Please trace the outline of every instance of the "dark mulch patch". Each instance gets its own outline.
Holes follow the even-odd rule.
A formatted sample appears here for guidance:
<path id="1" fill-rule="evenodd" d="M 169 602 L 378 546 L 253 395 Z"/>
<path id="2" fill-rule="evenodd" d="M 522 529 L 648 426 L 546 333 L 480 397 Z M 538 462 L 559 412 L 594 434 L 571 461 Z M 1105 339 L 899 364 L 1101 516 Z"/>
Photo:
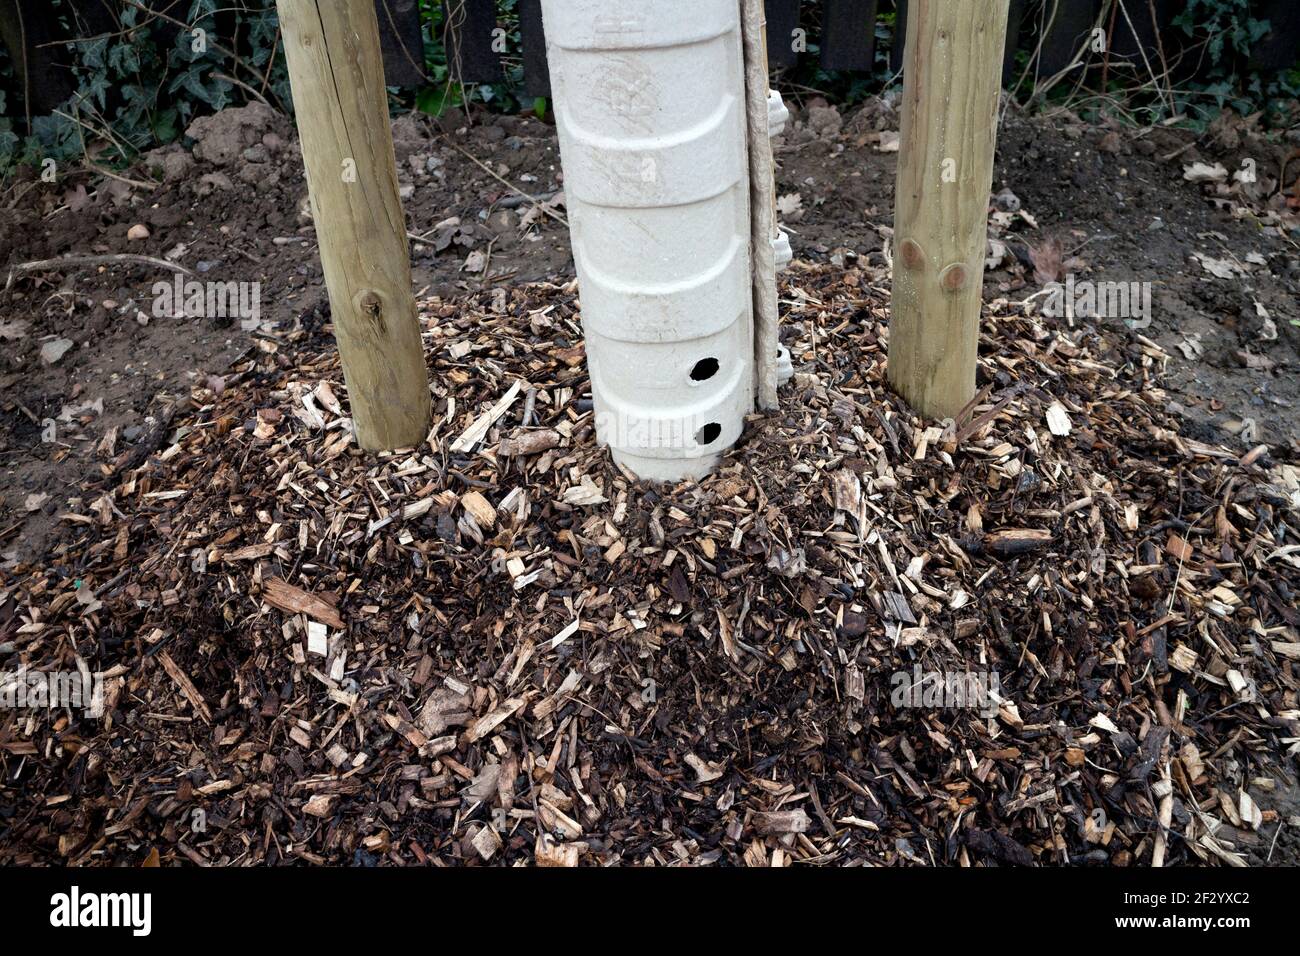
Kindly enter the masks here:
<path id="1" fill-rule="evenodd" d="M 223 380 L 197 388 L 144 462 L 113 455 L 73 503 L 64 543 L 46 566 L 21 568 L 0 586 L 0 666 L 106 671 L 104 715 L 0 711 L 0 861 L 122 865 L 142 862 L 395 864 L 533 861 L 556 864 L 1215 864 L 1295 860 L 1295 818 L 1272 808 L 1296 771 L 1300 488 L 1295 465 L 1183 438 L 1156 381 L 1166 355 L 1136 335 L 1056 326 L 997 301 L 986 321 L 979 402 L 952 427 L 926 426 L 884 387 L 885 281 L 858 265 L 798 269 L 784 290 L 797 373 L 778 414 L 757 418 L 717 474 L 698 484 L 647 490 L 619 472 L 595 443 L 573 286 L 533 284 L 425 304 L 427 354 L 435 388 L 435 429 L 424 447 L 375 459 L 350 446 L 335 351 L 303 332 L 263 343 Z M 899 682 L 930 673 L 986 678 L 996 697 L 906 699 Z M 456 439 L 519 381 L 523 383 L 481 443 Z"/>

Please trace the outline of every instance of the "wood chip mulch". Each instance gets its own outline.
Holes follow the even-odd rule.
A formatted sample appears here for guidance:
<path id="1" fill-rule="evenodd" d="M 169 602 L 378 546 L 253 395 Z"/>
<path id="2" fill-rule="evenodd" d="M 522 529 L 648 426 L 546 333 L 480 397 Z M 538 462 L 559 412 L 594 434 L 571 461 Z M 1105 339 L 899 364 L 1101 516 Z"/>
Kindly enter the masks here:
<path id="1" fill-rule="evenodd" d="M 0 862 L 92 864 L 743 864 L 1243 864 L 1297 859 L 1296 820 L 1267 799 L 1293 785 L 1300 740 L 1297 669 L 1300 658 L 1300 473 L 1292 450 L 1233 452 L 1182 436 L 1157 383 L 1167 355 L 1141 336 L 1052 323 L 998 300 L 985 320 L 978 402 L 948 426 L 922 423 L 883 385 L 888 292 L 868 268 L 798 265 L 783 289 L 786 332 L 798 370 L 777 414 L 757 417 L 714 477 L 673 489 L 638 487 L 595 445 L 574 285 L 522 285 L 421 304 L 436 419 L 426 446 L 372 458 L 352 445 L 338 360 L 331 343 L 304 330 L 264 339 L 224 379 L 199 386 L 144 454 L 103 440 L 103 478 L 67 503 L 65 542 L 43 567 L 9 568 L 0 579 L 0 667 L 104 672 L 104 715 L 0 709 Z M 899 675 L 996 675 L 996 695 L 974 708 L 946 699 L 898 700 Z"/>

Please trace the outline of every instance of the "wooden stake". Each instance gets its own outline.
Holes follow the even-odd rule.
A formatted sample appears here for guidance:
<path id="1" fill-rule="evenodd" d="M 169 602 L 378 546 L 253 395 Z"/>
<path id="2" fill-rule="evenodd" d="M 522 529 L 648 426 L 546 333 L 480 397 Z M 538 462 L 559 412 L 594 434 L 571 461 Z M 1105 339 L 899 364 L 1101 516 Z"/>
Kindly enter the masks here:
<path id="1" fill-rule="evenodd" d="M 404 217 L 400 201 L 375 9 L 368 0 L 278 0 L 278 9 L 322 264 L 358 441 L 367 451 L 416 446 L 426 437 L 430 419 L 430 394 L 414 300 Z"/>
<path id="2" fill-rule="evenodd" d="M 766 19 L 762 0 L 741 0 L 741 10 L 746 92 L 747 138 L 750 178 L 752 296 L 757 407 L 763 410 L 777 409 L 777 356 L 779 348 L 779 306 L 773 244 L 776 234 L 774 165 L 769 127 L 768 96 L 768 59 L 766 45 Z"/>
<path id="3" fill-rule="evenodd" d="M 893 288 L 888 371 L 891 384 L 921 415 L 938 419 L 955 415 L 974 395 L 989 195 L 991 189 L 1001 68 L 1009 0 L 910 0 L 904 61 L 904 87 L 896 193 Z"/>

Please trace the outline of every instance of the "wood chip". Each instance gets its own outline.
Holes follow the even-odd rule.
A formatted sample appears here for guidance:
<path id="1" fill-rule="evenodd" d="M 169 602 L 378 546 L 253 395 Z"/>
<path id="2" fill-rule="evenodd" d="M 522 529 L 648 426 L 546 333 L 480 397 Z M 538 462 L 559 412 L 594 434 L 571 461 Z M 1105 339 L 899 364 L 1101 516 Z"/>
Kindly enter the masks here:
<path id="1" fill-rule="evenodd" d="M 343 629 L 345 625 L 334 605 L 322 598 L 290 584 L 278 577 L 271 577 L 264 580 L 263 599 L 270 605 L 290 613 L 303 613 L 332 628 Z"/>
<path id="2" fill-rule="evenodd" d="M 184 673 L 172 658 L 165 648 L 157 654 L 157 658 L 168 675 L 172 679 L 195 710 L 206 722 L 211 723 L 212 719 L 211 711 L 189 676 Z"/>

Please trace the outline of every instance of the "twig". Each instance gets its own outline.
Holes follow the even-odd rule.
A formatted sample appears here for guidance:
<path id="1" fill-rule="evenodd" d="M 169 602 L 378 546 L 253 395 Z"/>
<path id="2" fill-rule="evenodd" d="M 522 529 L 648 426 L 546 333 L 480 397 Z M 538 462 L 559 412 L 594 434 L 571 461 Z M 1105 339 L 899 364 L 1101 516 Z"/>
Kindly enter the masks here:
<path id="1" fill-rule="evenodd" d="M 1278 825 L 1275 831 L 1273 839 L 1270 844 L 1269 851 L 1265 863 L 1271 862 L 1271 858 L 1279 835 L 1281 830 L 1285 824 L 1285 821 L 1279 819 Z"/>
<path id="2" fill-rule="evenodd" d="M 151 190 L 158 188 L 161 184 L 152 180 L 143 181 L 131 179 L 87 161 L 85 166 L 90 170 L 98 174 L 136 188 Z"/>
<path id="3" fill-rule="evenodd" d="M 32 125 L 30 87 L 30 50 L 28 45 L 22 5 L 14 3 L 14 9 L 18 19 L 20 51 L 22 57 L 24 104 L 27 133 L 32 136 Z"/>
<path id="4" fill-rule="evenodd" d="M 1160 78 L 1156 73 L 1145 51 L 1139 42 L 1138 51 L 1160 98 L 1168 104 L 1170 115 L 1175 115 L 1176 107 L 1170 94 L 1160 84 Z M 1123 0 L 1117 0 L 1117 10 L 1123 13 L 1126 22 L 1132 35 L 1136 38 L 1138 34 L 1135 26 L 1128 12 Z M 1155 34 L 1159 38 L 1159 25 L 1153 17 L 1152 27 Z M 1107 64 L 1109 66 L 1109 49 Z M 1106 89 L 1103 83 L 1102 90 Z"/>
<path id="5" fill-rule="evenodd" d="M 277 25 L 275 37 L 272 44 L 271 53 L 267 61 L 267 66 L 262 78 L 261 87 L 261 93 L 264 95 L 269 86 L 270 77 L 276 62 L 275 53 L 280 45 L 282 27 L 277 21 Z"/>
<path id="6" fill-rule="evenodd" d="M 396 22 L 389 0 L 382 0 L 383 9 L 393 34 L 405 58 L 421 77 L 427 82 L 432 78 L 425 71 L 422 63 L 417 62 L 408 48 L 401 31 Z"/>
<path id="7" fill-rule="evenodd" d="M 244 90 L 259 101 L 271 108 L 275 109 L 269 102 L 263 94 L 246 83 L 228 74 L 213 72 L 211 77 L 234 84 Z"/>
<path id="8" fill-rule="evenodd" d="M 96 137 L 112 142 L 124 157 L 129 155 L 130 151 L 126 145 L 116 137 L 110 125 L 106 125 L 101 129 L 97 129 L 83 120 L 78 116 L 71 115 L 55 108 L 53 113 L 70 120 L 78 125 L 78 134 L 87 167 L 91 164 L 85 139 L 81 132 L 82 128 Z M 73 100 L 73 106 L 78 105 L 78 101 Z"/>
<path id="9" fill-rule="evenodd" d="M 191 277 L 195 274 L 190 270 L 175 263 L 149 256 L 134 254 L 107 254 L 101 255 L 72 256 L 32 261 L 15 265 L 11 268 L 4 287 L 6 293 L 11 287 L 18 273 L 45 270 L 56 270 L 72 266 L 123 263 L 148 264 L 171 270 Z"/>
<path id="10" fill-rule="evenodd" d="M 568 227 L 567 219 L 556 213 L 536 197 L 515 186 L 503 177 L 495 172 L 486 164 L 454 143 L 447 144 L 472 161 L 499 182 L 538 208 L 543 214 Z"/>

